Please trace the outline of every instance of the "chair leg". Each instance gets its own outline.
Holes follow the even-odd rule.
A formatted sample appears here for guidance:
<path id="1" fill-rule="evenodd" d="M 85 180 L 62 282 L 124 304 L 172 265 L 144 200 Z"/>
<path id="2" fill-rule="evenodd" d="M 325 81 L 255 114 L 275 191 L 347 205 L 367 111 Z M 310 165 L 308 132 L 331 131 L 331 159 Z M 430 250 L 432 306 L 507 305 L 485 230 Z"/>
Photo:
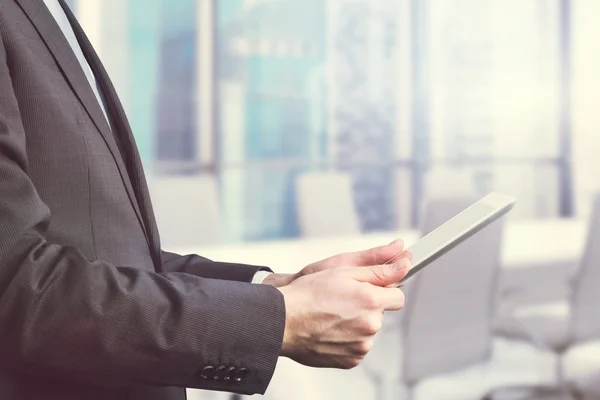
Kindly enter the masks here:
<path id="1" fill-rule="evenodd" d="M 414 400 L 414 386 L 412 385 L 408 385 L 404 387 L 405 397 L 403 397 L 407 400 Z"/>

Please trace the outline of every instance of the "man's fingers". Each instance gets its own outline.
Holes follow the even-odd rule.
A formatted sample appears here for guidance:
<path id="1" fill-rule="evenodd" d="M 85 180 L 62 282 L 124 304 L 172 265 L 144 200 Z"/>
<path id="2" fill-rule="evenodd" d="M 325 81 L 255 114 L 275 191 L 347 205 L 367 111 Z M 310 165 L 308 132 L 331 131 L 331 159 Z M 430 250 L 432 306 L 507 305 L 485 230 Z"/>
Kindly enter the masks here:
<path id="1" fill-rule="evenodd" d="M 407 258 L 403 258 L 395 262 L 385 265 L 377 265 L 366 267 L 362 267 L 352 268 L 351 271 L 352 277 L 358 281 L 372 284 L 376 286 L 384 287 L 398 282 L 409 272 L 410 262 Z"/>
<path id="2" fill-rule="evenodd" d="M 382 300 L 382 308 L 386 311 L 396 311 L 401 310 L 404 306 L 405 302 L 405 298 L 404 294 L 400 289 L 396 288 L 376 288 L 379 292 L 379 296 Z"/>
<path id="3" fill-rule="evenodd" d="M 403 258 L 405 258 L 409 260 L 413 260 L 413 256 L 411 252 L 407 250 L 406 250 L 402 252 L 401 253 L 394 256 L 385 261 L 384 264 L 387 264 L 398 261 Z"/>
<path id="4" fill-rule="evenodd" d="M 352 264 L 360 266 L 371 265 L 378 265 L 386 263 L 389 260 L 396 256 L 404 250 L 404 242 L 402 239 L 398 239 L 393 242 L 384 246 L 380 246 L 361 251 L 350 253 L 349 256 L 352 257 Z"/>
<path id="5" fill-rule="evenodd" d="M 369 288 L 368 295 L 370 306 L 373 308 L 386 311 L 398 311 L 404 307 L 405 299 L 404 293 L 399 288 L 383 287 L 373 287 L 375 286 Z"/>

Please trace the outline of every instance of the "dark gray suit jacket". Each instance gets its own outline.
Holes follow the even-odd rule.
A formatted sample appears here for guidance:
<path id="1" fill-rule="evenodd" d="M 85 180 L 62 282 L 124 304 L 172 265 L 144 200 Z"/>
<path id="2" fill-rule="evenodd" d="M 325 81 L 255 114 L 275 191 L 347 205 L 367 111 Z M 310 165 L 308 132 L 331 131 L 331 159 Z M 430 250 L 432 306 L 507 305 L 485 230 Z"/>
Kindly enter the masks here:
<path id="1" fill-rule="evenodd" d="M 83 50 L 104 93 L 112 127 L 112 132 L 69 44 L 42 0 L 0 0 L 0 399 L 5 400 L 113 400 L 184 400 L 186 387 L 254 394 L 264 392 L 271 378 L 281 346 L 285 321 L 285 304 L 279 291 L 271 286 L 248 284 L 259 267 L 212 262 L 196 255 L 183 256 L 162 252 L 141 163 L 128 122 L 104 68 L 72 14 L 66 10 Z"/>

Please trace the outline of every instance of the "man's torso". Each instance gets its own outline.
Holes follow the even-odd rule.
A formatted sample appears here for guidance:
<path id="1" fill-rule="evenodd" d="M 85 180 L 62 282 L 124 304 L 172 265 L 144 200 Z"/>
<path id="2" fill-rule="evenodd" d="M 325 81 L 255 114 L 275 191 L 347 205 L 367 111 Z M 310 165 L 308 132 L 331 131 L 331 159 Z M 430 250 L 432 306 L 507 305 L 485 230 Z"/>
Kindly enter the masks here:
<path id="1" fill-rule="evenodd" d="M 88 260 L 106 260 L 117 265 L 154 270 L 150 247 L 142 222 L 136 211 L 136 202 L 123 160 L 109 136 L 101 134 L 94 120 L 75 93 L 45 41 L 64 41 L 64 52 L 71 52 L 65 37 L 43 37 L 17 2 L 8 0 L 0 6 L 0 27 L 6 51 L 14 92 L 17 98 L 25 135 L 29 163 L 27 172 L 42 199 L 53 214 L 47 234 L 48 241 L 76 247 Z M 0 361 L 0 400 L 70 400 L 101 399 L 178 400 L 186 397 L 183 389 L 127 388 L 99 388 L 53 379 L 14 375 L 3 371 Z M 75 57 L 71 55 L 69 68 L 80 68 Z M 54 26 L 57 35 L 60 31 L 53 20 L 47 22 L 47 26 Z M 43 0 L 23 0 L 30 3 Z"/>

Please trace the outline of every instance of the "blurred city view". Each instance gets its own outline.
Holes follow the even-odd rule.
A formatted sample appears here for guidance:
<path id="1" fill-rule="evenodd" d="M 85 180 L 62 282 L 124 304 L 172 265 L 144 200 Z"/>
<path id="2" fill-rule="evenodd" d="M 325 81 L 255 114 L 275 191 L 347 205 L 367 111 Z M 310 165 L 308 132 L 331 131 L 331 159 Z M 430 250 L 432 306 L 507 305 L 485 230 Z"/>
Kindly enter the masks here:
<path id="1" fill-rule="evenodd" d="M 459 174 L 480 194 L 497 188 L 520 198 L 512 218 L 538 218 L 587 214 L 594 185 L 589 173 L 598 171 L 595 155 L 600 146 L 593 108 L 600 96 L 597 73 L 600 56 L 596 24 L 589 18 L 600 10 L 595 0 L 248 0 L 70 0 L 72 6 L 110 72 L 128 113 L 150 177 L 166 177 L 209 173 L 217 182 L 225 241 L 244 241 L 293 237 L 301 235 L 297 215 L 297 177 L 304 172 L 339 171 L 350 175 L 361 231 L 372 231 L 414 227 L 419 218 L 419 204 L 430 184 L 439 192 L 455 190 L 448 174 Z"/>

